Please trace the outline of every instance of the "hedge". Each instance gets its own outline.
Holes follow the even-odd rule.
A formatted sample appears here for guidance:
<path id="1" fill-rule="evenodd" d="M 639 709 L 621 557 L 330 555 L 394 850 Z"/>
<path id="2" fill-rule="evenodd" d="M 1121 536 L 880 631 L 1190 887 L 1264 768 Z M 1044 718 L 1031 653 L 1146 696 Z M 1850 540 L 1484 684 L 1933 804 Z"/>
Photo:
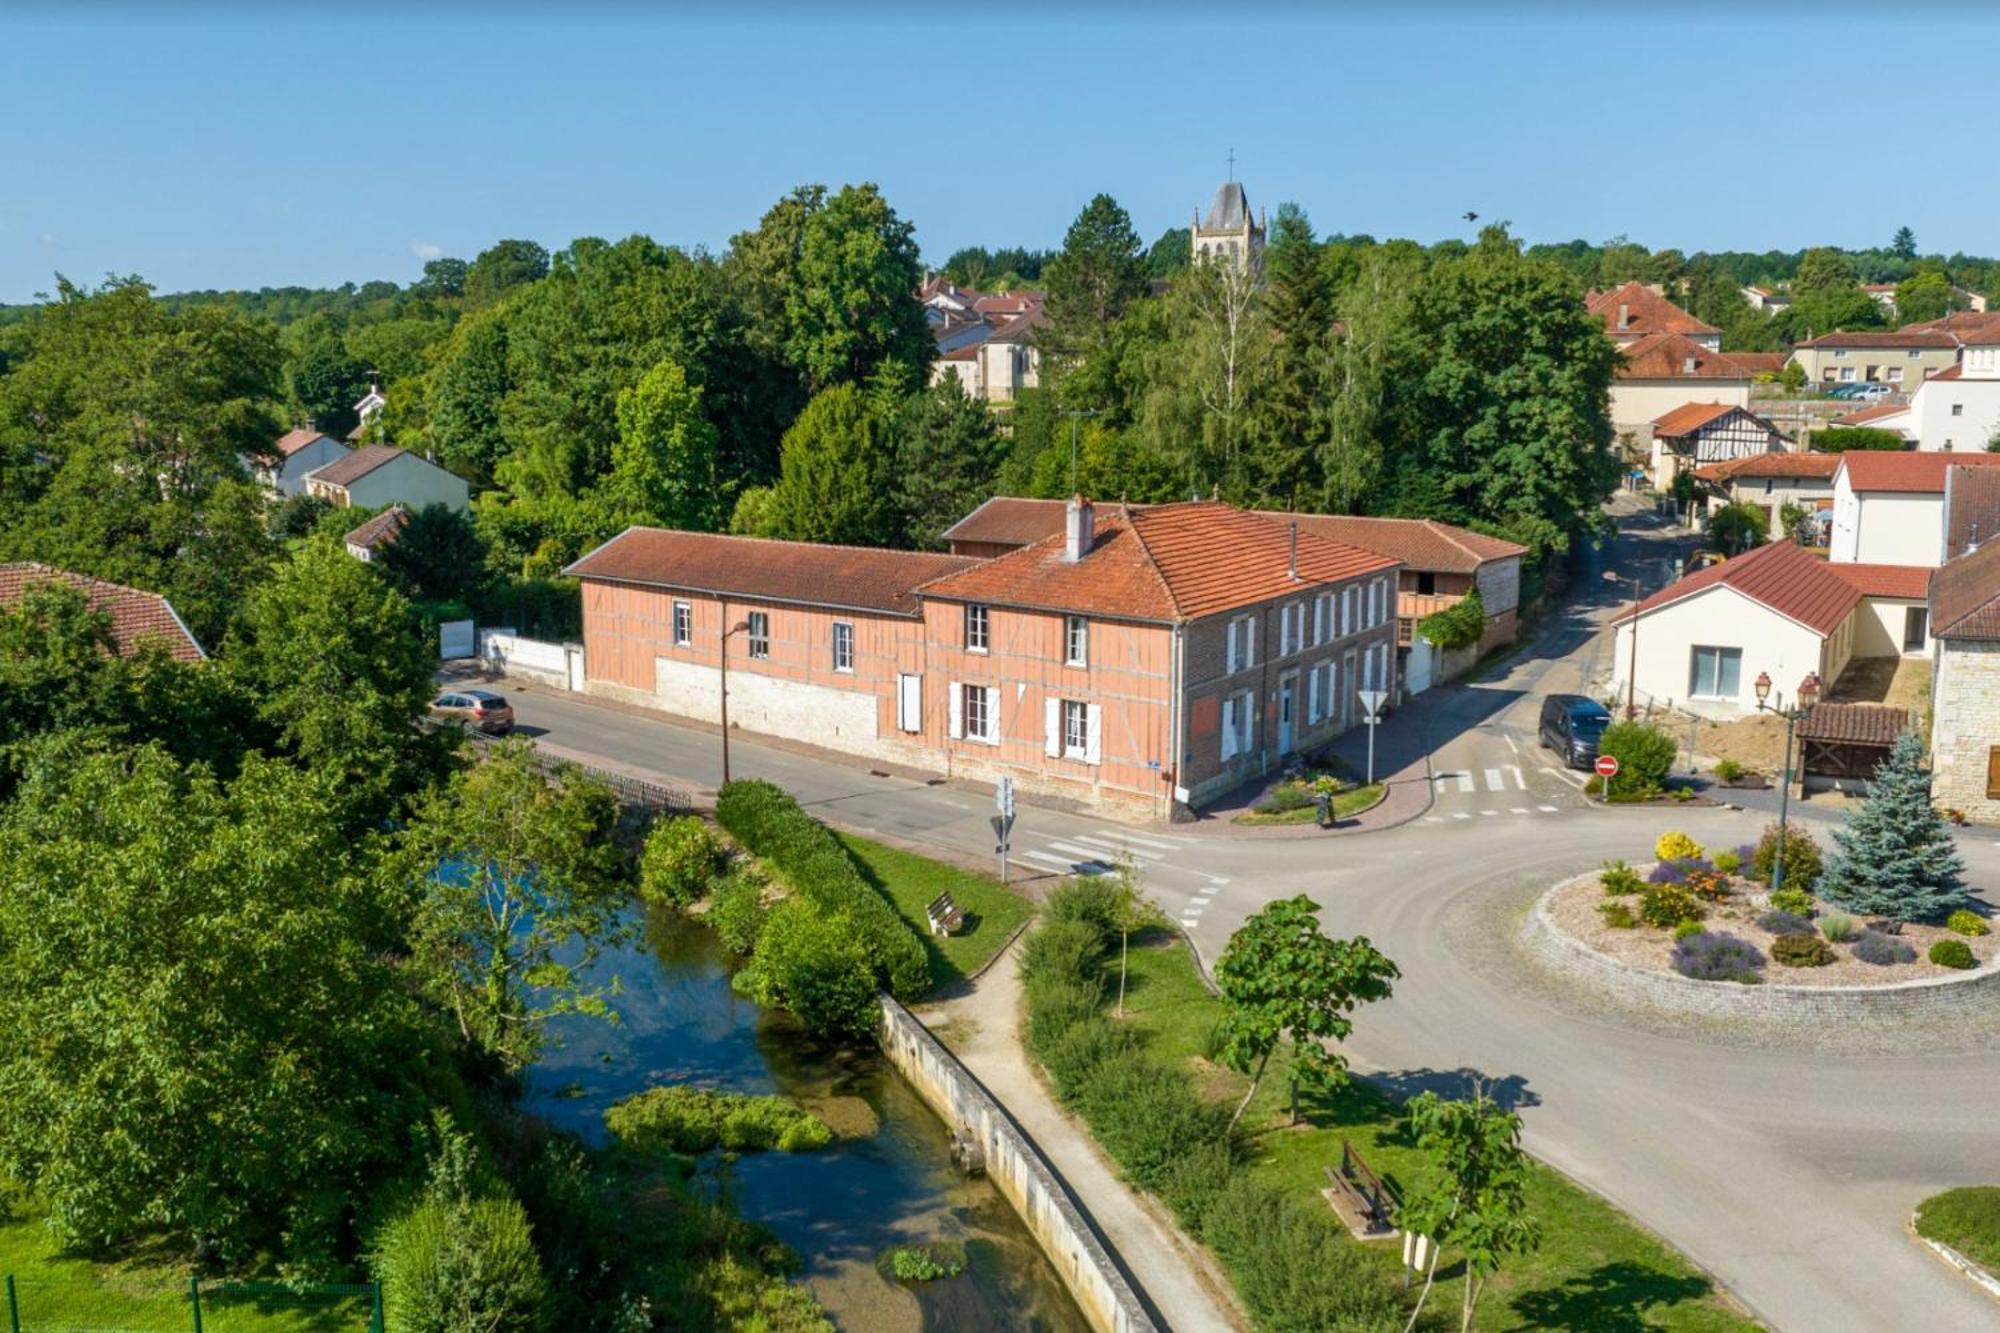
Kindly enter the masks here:
<path id="1" fill-rule="evenodd" d="M 716 805 L 716 820 L 747 849 L 777 870 L 796 893 L 827 915 L 848 917 L 881 983 L 899 999 L 919 995 L 930 987 L 929 962 L 922 941 L 883 897 L 868 885 L 847 853 L 826 827 L 803 811 L 794 798 L 770 782 L 755 779 L 734 781 L 721 788 Z"/>

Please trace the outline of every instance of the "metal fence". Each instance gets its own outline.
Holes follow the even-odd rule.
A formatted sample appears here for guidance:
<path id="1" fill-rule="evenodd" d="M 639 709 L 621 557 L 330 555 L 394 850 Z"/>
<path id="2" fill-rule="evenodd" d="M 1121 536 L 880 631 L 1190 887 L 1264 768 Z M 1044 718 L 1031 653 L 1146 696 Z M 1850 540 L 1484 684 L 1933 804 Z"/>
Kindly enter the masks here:
<path id="1" fill-rule="evenodd" d="M 694 794 L 690 789 L 676 784 L 664 784 L 582 762 L 548 754 L 536 747 L 529 750 L 536 764 L 550 775 L 562 770 L 579 771 L 603 783 L 611 789 L 621 805 L 632 811 L 648 815 L 691 813 L 695 808 Z M 465 734 L 474 745 L 489 746 L 498 743 L 499 738 L 469 728 Z"/>
<path id="2" fill-rule="evenodd" d="M 9 1272 L 4 1278 L 6 1333 L 258 1333 L 384 1333 L 383 1309 L 380 1283 L 300 1285 L 264 1282 L 207 1282 L 193 1277 L 183 1286 L 113 1277 L 102 1280 L 19 1278 Z"/>

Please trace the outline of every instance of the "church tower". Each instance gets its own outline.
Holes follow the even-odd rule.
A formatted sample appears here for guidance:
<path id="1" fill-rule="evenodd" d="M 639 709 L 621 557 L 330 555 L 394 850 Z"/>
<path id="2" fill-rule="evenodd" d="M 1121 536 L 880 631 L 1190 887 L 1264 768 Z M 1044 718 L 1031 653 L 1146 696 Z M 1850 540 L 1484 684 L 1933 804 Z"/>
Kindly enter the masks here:
<path id="1" fill-rule="evenodd" d="M 1251 270 L 1261 259 L 1265 242 L 1265 219 L 1261 213 L 1253 218 L 1243 186 L 1234 180 L 1232 170 L 1232 178 L 1217 188 L 1205 218 L 1198 213 L 1194 217 L 1191 235 L 1190 261 L 1221 260 L 1231 264 L 1240 272 Z"/>

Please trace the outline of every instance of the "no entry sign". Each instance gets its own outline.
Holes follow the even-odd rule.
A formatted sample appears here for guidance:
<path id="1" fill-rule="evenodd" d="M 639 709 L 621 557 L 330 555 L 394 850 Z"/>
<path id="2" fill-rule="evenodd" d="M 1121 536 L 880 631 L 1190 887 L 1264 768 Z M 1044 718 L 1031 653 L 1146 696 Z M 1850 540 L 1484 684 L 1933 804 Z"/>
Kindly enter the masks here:
<path id="1" fill-rule="evenodd" d="M 1613 777 L 1619 772 L 1620 764 L 1616 757 L 1608 755 L 1602 755 L 1595 760 L 1595 770 L 1598 775 L 1608 780 Z"/>

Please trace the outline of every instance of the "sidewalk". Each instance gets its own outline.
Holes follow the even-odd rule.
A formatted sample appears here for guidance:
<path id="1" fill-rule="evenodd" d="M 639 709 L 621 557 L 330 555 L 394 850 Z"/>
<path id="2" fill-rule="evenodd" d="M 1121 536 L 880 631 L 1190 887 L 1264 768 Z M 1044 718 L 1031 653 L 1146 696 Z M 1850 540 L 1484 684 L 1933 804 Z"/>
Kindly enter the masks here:
<path id="1" fill-rule="evenodd" d="M 1154 1204 L 1129 1187 L 1100 1153 L 1086 1129 L 1061 1110 L 1029 1062 L 1020 1028 L 1021 999 L 1015 948 L 1010 946 L 962 995 L 915 1012 L 934 1031 L 951 1024 L 947 1046 L 999 1102 L 1044 1155 L 1130 1277 L 1163 1329 L 1184 1333 L 1225 1333 L 1248 1328 L 1211 1256 L 1191 1244 Z"/>

